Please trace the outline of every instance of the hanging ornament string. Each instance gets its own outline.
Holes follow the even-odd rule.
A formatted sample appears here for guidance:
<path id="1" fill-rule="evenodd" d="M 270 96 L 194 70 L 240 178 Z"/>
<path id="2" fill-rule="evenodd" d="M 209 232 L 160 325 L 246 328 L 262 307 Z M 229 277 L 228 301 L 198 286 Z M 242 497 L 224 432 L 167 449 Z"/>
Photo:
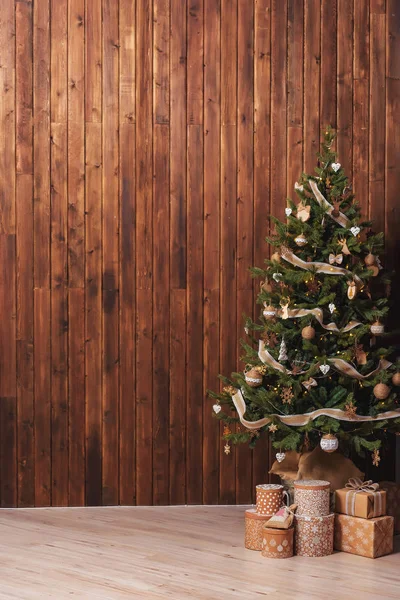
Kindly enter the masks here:
<path id="1" fill-rule="evenodd" d="M 343 329 L 339 329 L 336 324 L 332 322 L 324 326 L 323 319 L 323 313 L 322 309 L 318 308 L 312 309 L 291 309 L 287 310 L 287 318 L 300 318 L 312 314 L 324 329 L 333 332 L 347 332 L 362 324 L 357 321 L 353 320 L 348 323 Z"/>
<path id="2" fill-rule="evenodd" d="M 350 364 L 342 359 L 334 358 L 328 358 L 328 360 L 336 369 L 338 371 L 358 380 L 364 380 L 376 374 L 381 371 L 389 368 L 392 364 L 392 363 L 383 358 L 379 362 L 378 367 L 369 373 L 364 375 L 360 373 Z"/>
<path id="3" fill-rule="evenodd" d="M 349 277 L 349 272 L 347 269 L 326 263 L 317 261 L 313 262 L 308 262 L 304 261 L 294 254 L 290 249 L 286 247 L 281 247 L 281 257 L 288 262 L 294 266 L 296 266 L 305 270 L 315 269 L 317 273 L 323 273 L 331 275 L 340 275 Z M 364 285 L 361 280 L 357 275 L 353 274 L 352 276 L 359 286 L 360 288 Z"/>
<path id="4" fill-rule="evenodd" d="M 335 221 L 343 227 L 346 228 L 349 222 L 349 220 L 347 216 L 339 211 L 338 217 L 336 212 L 335 207 L 330 204 L 323 195 L 318 188 L 316 182 L 312 180 L 309 180 L 309 183 L 312 190 L 316 199 L 320 206 L 327 209 L 327 214 Z"/>
<path id="5" fill-rule="evenodd" d="M 400 409 L 381 413 L 373 417 L 360 415 L 348 416 L 347 412 L 340 409 L 318 409 L 309 413 L 289 415 L 272 414 L 268 417 L 263 418 L 256 421 L 249 421 L 244 418 L 246 411 L 246 404 L 241 391 L 237 390 L 232 399 L 238 414 L 240 421 L 244 427 L 250 430 L 255 430 L 269 424 L 273 419 L 277 419 L 286 425 L 295 426 L 303 426 L 314 420 L 320 416 L 327 416 L 342 421 L 362 422 L 377 421 L 396 418 L 400 418 Z"/>

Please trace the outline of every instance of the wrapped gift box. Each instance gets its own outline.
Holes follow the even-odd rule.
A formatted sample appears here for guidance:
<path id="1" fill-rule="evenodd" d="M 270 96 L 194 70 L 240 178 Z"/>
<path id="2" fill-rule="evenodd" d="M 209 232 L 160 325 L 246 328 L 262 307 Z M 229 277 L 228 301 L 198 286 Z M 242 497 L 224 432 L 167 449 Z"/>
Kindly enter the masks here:
<path id="1" fill-rule="evenodd" d="M 272 515 L 261 515 L 254 509 L 249 509 L 245 511 L 245 547 L 251 550 L 262 551 L 263 533 L 263 528 L 267 521 L 270 519 Z"/>
<path id="2" fill-rule="evenodd" d="M 400 533 L 400 484 L 393 482 L 384 481 L 379 484 L 381 489 L 385 490 L 387 495 L 386 500 L 386 514 L 394 517 L 394 529 L 395 533 Z"/>
<path id="3" fill-rule="evenodd" d="M 312 557 L 320 557 L 329 555 L 333 553 L 334 513 L 323 516 L 309 516 L 295 515 L 295 553 L 298 555 Z"/>
<path id="4" fill-rule="evenodd" d="M 262 551 L 261 552 L 262 556 L 270 558 L 289 558 L 293 556 L 293 539 L 294 527 L 285 530 L 279 529 L 275 529 L 264 526 L 263 529 Z"/>
<path id="5" fill-rule="evenodd" d="M 256 486 L 256 508 L 259 515 L 270 515 L 279 510 L 283 503 L 284 493 L 287 498 L 287 494 L 284 491 L 283 485 L 277 484 L 261 484 Z"/>
<path id="6" fill-rule="evenodd" d="M 294 501 L 297 506 L 297 515 L 314 516 L 325 516 L 329 514 L 330 510 L 330 482 L 319 480 L 298 480 L 294 482 Z"/>
<path id="7" fill-rule="evenodd" d="M 386 514 L 386 491 L 382 490 L 370 491 L 358 491 L 350 488 L 343 488 L 335 491 L 335 512 L 367 519 L 375 518 Z"/>
<path id="8" fill-rule="evenodd" d="M 367 519 L 341 514 L 336 514 L 335 519 L 334 548 L 338 550 L 371 558 L 375 558 L 392 553 L 393 549 L 393 531 L 394 521 L 393 517 L 385 516 L 371 519 Z"/>

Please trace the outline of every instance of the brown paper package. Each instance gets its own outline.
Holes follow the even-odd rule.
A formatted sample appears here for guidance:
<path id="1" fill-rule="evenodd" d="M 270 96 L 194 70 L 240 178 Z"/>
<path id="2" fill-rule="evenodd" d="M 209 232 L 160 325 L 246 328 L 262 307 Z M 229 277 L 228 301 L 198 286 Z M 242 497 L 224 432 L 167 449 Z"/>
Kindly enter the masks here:
<path id="1" fill-rule="evenodd" d="M 374 508 L 376 500 L 373 493 L 367 492 L 356 492 L 355 497 L 354 516 L 366 519 L 382 516 L 386 514 L 386 491 L 382 490 L 377 490 L 381 497 L 381 510 L 376 513 Z M 348 514 L 347 509 L 347 497 L 348 493 L 352 493 L 349 488 L 343 488 L 335 491 L 335 513 Z"/>
<path id="2" fill-rule="evenodd" d="M 394 521 L 393 517 L 385 516 L 372 519 L 365 519 L 336 513 L 335 519 L 334 548 L 338 550 L 371 558 L 377 558 L 392 553 L 393 549 L 393 531 Z"/>

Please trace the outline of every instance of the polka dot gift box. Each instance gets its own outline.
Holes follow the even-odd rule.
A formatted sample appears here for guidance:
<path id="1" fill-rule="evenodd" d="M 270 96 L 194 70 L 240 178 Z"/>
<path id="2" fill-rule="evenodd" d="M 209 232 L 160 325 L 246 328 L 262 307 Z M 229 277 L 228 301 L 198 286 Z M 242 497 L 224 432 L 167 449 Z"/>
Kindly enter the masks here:
<path id="1" fill-rule="evenodd" d="M 314 516 L 325 516 L 329 514 L 330 510 L 330 483 L 322 480 L 298 480 L 294 482 L 294 503 L 297 504 L 297 515 Z"/>
<path id="2" fill-rule="evenodd" d="M 264 526 L 263 531 L 262 549 L 261 553 L 263 557 L 272 558 L 289 558 L 293 556 L 293 538 L 294 528 L 292 527 L 286 530 L 279 529 L 275 529 Z"/>
<path id="3" fill-rule="evenodd" d="M 272 515 L 280 509 L 283 503 L 284 497 L 288 499 L 287 493 L 281 484 L 261 484 L 256 486 L 256 509 L 259 515 Z"/>

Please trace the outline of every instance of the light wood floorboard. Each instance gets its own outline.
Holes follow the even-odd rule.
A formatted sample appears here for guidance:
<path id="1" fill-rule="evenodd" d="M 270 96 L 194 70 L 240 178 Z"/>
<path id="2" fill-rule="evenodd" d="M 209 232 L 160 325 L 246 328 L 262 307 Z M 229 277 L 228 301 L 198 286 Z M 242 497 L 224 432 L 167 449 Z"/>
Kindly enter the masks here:
<path id="1" fill-rule="evenodd" d="M 117 600 L 121 599 L 156 600 L 162 599 L 185 600 L 248 600 L 266 598 L 270 600 L 355 600 L 400 599 L 400 553 L 374 560 L 338 552 L 329 557 L 312 559 L 300 557 L 283 560 L 264 559 L 259 553 L 246 550 L 243 545 L 244 528 L 242 507 L 112 507 L 106 508 L 65 508 L 0 510 L 0 599 L 36 600 L 41 599 Z"/>

